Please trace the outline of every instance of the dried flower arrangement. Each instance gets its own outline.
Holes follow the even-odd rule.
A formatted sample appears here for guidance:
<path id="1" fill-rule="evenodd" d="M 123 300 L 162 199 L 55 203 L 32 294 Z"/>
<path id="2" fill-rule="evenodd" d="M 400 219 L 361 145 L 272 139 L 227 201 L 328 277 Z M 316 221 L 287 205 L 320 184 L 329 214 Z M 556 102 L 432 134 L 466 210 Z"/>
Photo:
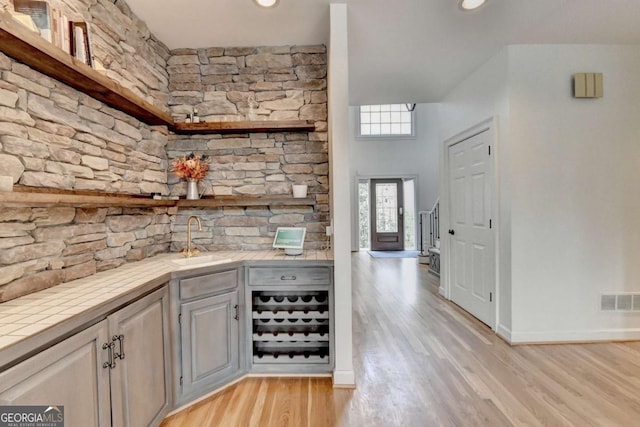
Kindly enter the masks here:
<path id="1" fill-rule="evenodd" d="M 204 154 L 199 157 L 192 152 L 188 155 L 174 160 L 172 163 L 174 172 L 179 178 L 183 178 L 189 180 L 201 180 L 206 176 L 209 170 L 210 161 L 208 156 L 204 155 Z"/>

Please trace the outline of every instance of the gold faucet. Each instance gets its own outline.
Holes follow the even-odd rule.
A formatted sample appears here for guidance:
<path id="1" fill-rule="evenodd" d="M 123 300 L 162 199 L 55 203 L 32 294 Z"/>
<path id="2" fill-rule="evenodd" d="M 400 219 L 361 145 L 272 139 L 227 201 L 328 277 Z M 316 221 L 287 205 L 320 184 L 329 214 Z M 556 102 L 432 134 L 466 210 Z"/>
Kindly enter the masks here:
<path id="1" fill-rule="evenodd" d="M 180 252 L 186 257 L 191 257 L 196 255 L 200 252 L 198 248 L 191 249 L 191 224 L 192 220 L 196 221 L 198 225 L 198 231 L 202 231 L 202 227 L 200 219 L 196 216 L 190 216 L 187 221 L 187 247 Z"/>

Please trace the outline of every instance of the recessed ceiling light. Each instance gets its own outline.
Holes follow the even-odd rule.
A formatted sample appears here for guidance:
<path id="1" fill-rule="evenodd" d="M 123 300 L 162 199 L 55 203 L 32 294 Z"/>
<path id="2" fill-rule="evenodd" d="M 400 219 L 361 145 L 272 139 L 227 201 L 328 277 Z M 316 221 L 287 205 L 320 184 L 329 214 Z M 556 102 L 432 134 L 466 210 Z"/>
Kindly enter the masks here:
<path id="1" fill-rule="evenodd" d="M 486 0 L 461 0 L 460 5 L 461 8 L 466 11 L 474 10 L 480 7 L 484 4 L 485 4 Z"/>
<path id="2" fill-rule="evenodd" d="M 277 5 L 279 0 L 254 0 L 259 6 L 267 8 L 273 7 Z"/>

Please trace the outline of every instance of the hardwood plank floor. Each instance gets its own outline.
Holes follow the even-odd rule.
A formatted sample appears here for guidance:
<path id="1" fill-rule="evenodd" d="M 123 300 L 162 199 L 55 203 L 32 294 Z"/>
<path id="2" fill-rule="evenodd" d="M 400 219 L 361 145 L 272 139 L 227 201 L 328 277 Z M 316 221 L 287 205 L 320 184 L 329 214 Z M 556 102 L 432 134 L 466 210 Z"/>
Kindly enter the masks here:
<path id="1" fill-rule="evenodd" d="M 165 420 L 162 427 L 225 426 L 319 426 L 491 426 L 640 426 L 640 342 L 578 345 L 508 346 L 487 327 L 457 307 L 437 295 L 438 280 L 414 259 L 374 259 L 364 252 L 353 255 L 354 331 L 354 360 L 357 382 L 356 390 L 333 389 L 330 379 L 249 378 Z"/>

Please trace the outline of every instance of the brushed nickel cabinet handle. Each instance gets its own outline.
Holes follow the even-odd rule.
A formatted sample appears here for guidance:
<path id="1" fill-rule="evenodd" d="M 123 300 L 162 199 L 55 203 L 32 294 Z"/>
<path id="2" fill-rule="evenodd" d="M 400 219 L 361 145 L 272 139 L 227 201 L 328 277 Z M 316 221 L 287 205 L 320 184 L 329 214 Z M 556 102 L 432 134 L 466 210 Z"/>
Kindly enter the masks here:
<path id="1" fill-rule="evenodd" d="M 124 335 L 114 335 L 112 338 L 112 342 L 115 343 L 115 341 L 119 341 L 119 352 L 114 352 L 114 358 L 117 358 L 121 360 L 125 358 L 124 347 Z"/>
<path id="2" fill-rule="evenodd" d="M 112 341 L 111 343 L 107 343 L 103 344 L 102 349 L 104 350 L 108 350 L 108 361 L 103 363 L 102 367 L 106 369 L 107 368 L 108 368 L 112 369 L 116 367 L 116 364 L 113 355 L 113 348 L 115 345 Z"/>

